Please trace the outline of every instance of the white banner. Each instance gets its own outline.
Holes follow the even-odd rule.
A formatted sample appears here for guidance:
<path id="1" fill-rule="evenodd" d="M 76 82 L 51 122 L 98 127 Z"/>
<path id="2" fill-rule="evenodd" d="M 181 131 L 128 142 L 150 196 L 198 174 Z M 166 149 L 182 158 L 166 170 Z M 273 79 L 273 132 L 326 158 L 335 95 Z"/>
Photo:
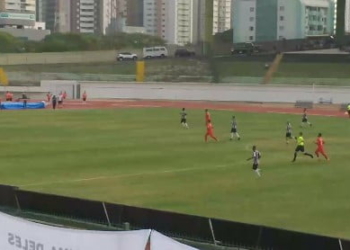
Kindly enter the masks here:
<path id="1" fill-rule="evenodd" d="M 79 230 L 66 229 L 57 227 L 53 227 L 35 223 L 5 214 L 0 213 L 0 250 L 145 250 L 150 234 L 150 230 L 143 230 L 119 232 L 111 232 Z"/>
<path id="2" fill-rule="evenodd" d="M 176 241 L 157 232 L 153 230 L 151 234 L 150 247 L 151 250 L 197 250 L 197 249 L 186 245 Z"/>

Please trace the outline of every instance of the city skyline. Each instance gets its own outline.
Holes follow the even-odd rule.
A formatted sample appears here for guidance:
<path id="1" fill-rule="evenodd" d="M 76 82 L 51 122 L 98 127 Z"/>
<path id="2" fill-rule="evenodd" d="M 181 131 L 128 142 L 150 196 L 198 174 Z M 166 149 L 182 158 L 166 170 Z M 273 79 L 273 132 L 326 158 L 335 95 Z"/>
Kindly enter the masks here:
<path id="1" fill-rule="evenodd" d="M 177 44 L 182 45 L 203 42 L 206 31 L 206 7 L 205 0 L 70 0 L 16 0 L 0 0 L 0 26 L 8 28 L 45 29 L 53 33 L 59 32 L 90 33 L 105 35 L 120 32 L 138 32 L 160 37 L 170 44 Z M 289 39 L 302 39 L 309 36 L 326 35 L 334 35 L 336 24 L 336 0 L 213 0 L 213 34 L 220 33 L 234 28 L 233 42 L 247 42 Z M 345 21 L 345 30 L 350 34 L 350 0 L 346 0 Z M 250 8 L 256 9 L 250 13 Z"/>

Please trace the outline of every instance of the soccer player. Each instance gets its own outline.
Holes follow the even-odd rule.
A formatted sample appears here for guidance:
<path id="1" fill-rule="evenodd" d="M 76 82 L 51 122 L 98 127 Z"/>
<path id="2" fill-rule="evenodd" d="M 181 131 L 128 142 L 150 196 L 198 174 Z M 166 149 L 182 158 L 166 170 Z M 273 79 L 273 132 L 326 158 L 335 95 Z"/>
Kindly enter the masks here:
<path id="1" fill-rule="evenodd" d="M 248 158 L 247 161 L 252 160 L 253 160 L 253 165 L 252 169 L 255 171 L 258 176 L 258 177 L 262 177 L 261 176 L 259 165 L 261 156 L 261 153 L 258 151 L 256 146 L 253 146 L 252 148 L 253 152 L 252 157 Z"/>
<path id="2" fill-rule="evenodd" d="M 63 101 L 64 97 L 63 99 L 63 94 L 61 91 L 58 97 L 58 108 L 63 108 Z"/>
<path id="3" fill-rule="evenodd" d="M 57 99 L 56 95 L 53 95 L 52 98 L 52 106 L 55 111 L 57 103 Z"/>
<path id="4" fill-rule="evenodd" d="M 205 142 L 209 141 L 208 140 L 208 136 L 212 138 L 216 141 L 217 141 L 219 140 L 215 137 L 214 132 L 214 128 L 211 122 L 211 120 L 208 120 L 207 127 L 207 131 L 205 135 Z"/>
<path id="5" fill-rule="evenodd" d="M 293 162 L 295 162 L 297 157 L 298 152 L 302 152 L 305 156 L 310 156 L 308 157 L 314 158 L 313 155 L 306 152 L 305 151 L 305 146 L 304 148 L 305 143 L 304 141 L 303 134 L 304 133 L 300 132 L 298 137 L 296 137 L 297 142 L 297 146 L 294 153 L 294 157 L 292 161 Z"/>
<path id="6" fill-rule="evenodd" d="M 292 134 L 292 126 L 290 122 L 288 120 L 286 127 L 286 144 L 289 144 L 289 140 L 292 139 L 293 139 Z"/>
<path id="7" fill-rule="evenodd" d="M 185 108 L 183 108 L 180 114 L 181 118 L 180 124 L 181 122 L 182 126 L 188 129 L 189 127 L 187 121 L 187 114 Z"/>
<path id="8" fill-rule="evenodd" d="M 234 115 L 232 118 L 231 136 L 230 140 L 233 140 L 234 135 L 236 136 L 239 141 L 241 139 L 239 134 L 238 131 L 236 118 Z"/>
<path id="9" fill-rule="evenodd" d="M 305 125 L 309 125 L 311 128 L 312 124 L 308 121 L 307 110 L 305 107 L 302 117 L 302 122 L 300 126 L 303 127 Z"/>
<path id="10" fill-rule="evenodd" d="M 205 109 L 205 124 L 207 125 L 211 120 L 211 116 L 208 109 Z"/>
<path id="11" fill-rule="evenodd" d="M 319 133 L 316 141 L 315 144 L 317 144 L 317 148 L 315 152 L 316 155 L 319 160 L 319 154 L 322 154 L 326 160 L 330 160 L 329 159 L 326 153 L 325 154 L 324 146 L 325 142 L 322 137 L 322 135 L 323 134 Z"/>
<path id="12" fill-rule="evenodd" d="M 84 91 L 82 97 L 83 103 L 86 103 L 87 99 L 87 95 L 86 91 Z"/>
<path id="13" fill-rule="evenodd" d="M 7 103 L 8 102 L 12 101 L 11 94 L 8 90 L 5 95 L 5 99 Z"/>
<path id="14" fill-rule="evenodd" d="M 51 101 L 52 96 L 51 92 L 48 92 L 46 96 L 47 96 L 47 102 L 50 103 Z"/>

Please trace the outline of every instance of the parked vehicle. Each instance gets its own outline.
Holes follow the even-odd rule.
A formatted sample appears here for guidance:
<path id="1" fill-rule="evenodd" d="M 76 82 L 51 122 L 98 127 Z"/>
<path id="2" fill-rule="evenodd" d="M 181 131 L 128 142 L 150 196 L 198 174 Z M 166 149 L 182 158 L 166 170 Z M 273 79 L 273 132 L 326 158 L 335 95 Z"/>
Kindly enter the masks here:
<path id="1" fill-rule="evenodd" d="M 137 56 L 136 54 L 128 52 L 121 52 L 123 53 L 119 53 L 117 56 L 117 60 L 120 61 L 128 60 L 132 60 L 136 61 L 138 57 Z"/>
<path id="2" fill-rule="evenodd" d="M 187 50 L 188 49 L 183 48 L 181 49 L 177 49 L 175 52 L 174 56 L 177 57 L 192 57 L 196 55 L 195 52 Z"/>
<path id="3" fill-rule="evenodd" d="M 259 53 L 261 49 L 260 50 L 260 46 L 258 46 L 250 42 L 245 42 L 247 43 L 240 43 L 234 44 L 233 48 L 231 49 L 231 53 L 232 55 L 237 54 L 245 54 L 249 55 L 255 53 Z"/>
<path id="4" fill-rule="evenodd" d="M 163 58 L 168 57 L 168 51 L 166 47 L 158 46 L 156 47 L 151 47 L 143 48 L 143 57 L 144 59 L 159 58 Z"/>

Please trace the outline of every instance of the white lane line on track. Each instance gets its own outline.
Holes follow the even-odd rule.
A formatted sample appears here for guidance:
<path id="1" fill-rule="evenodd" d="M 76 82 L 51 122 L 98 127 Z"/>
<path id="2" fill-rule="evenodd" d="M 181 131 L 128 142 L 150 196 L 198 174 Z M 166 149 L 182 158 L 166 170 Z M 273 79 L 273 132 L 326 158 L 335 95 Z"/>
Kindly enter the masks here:
<path id="1" fill-rule="evenodd" d="M 136 104 L 120 103 L 118 104 L 113 104 L 110 106 L 119 107 L 126 107 L 124 108 L 133 107 L 137 107 L 152 108 L 162 108 L 162 106 L 152 105 L 144 105 L 138 104 L 140 105 Z"/>
<path id="2" fill-rule="evenodd" d="M 145 172 L 141 173 L 123 174 L 107 176 L 103 176 L 87 178 L 79 179 L 67 180 L 48 182 L 35 183 L 22 185 L 18 185 L 16 186 L 23 187 L 46 186 L 56 184 L 76 183 L 92 181 L 119 178 L 137 177 L 142 176 L 157 175 L 173 173 L 177 173 L 193 171 L 206 170 L 211 170 L 227 168 L 231 166 L 232 165 L 225 164 L 227 165 L 220 165 L 212 167 L 195 167 L 191 168 L 175 169 L 164 170 Z"/>

